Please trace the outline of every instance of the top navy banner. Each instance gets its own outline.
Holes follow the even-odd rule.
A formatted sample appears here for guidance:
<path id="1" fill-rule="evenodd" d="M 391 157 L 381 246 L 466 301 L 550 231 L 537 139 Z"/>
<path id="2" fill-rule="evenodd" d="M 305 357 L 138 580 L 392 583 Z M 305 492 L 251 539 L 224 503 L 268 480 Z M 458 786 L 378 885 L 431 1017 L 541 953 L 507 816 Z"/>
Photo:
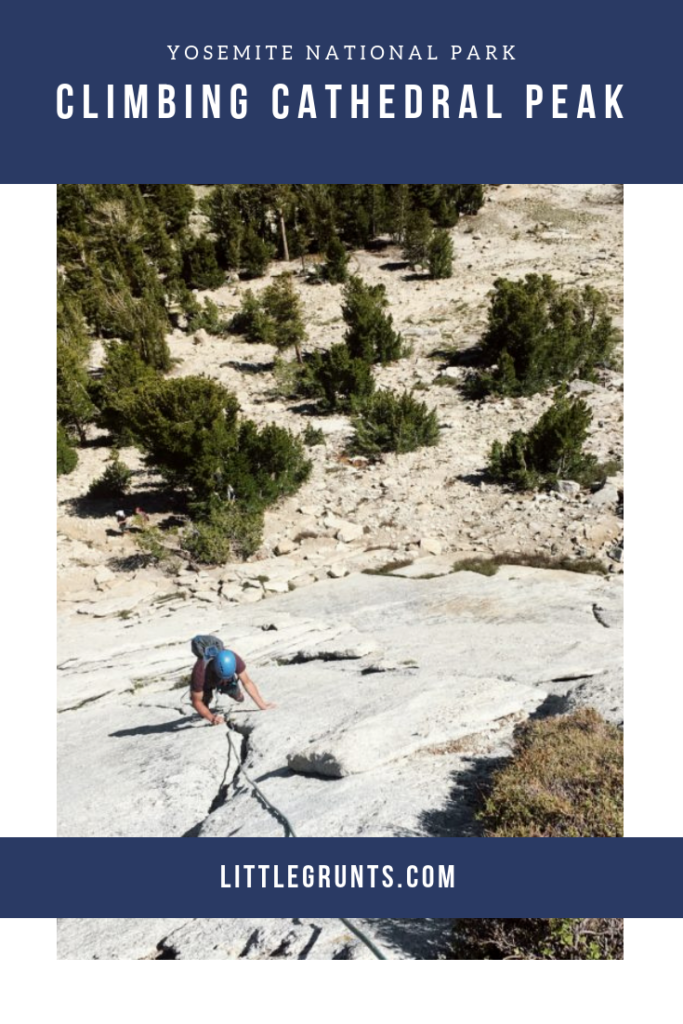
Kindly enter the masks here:
<path id="1" fill-rule="evenodd" d="M 383 180 L 400 168 L 403 180 L 450 179 L 455 168 L 470 181 L 504 172 L 505 180 L 583 178 L 588 167 L 611 180 L 668 176 L 678 150 L 676 58 L 667 51 L 678 37 L 669 5 L 662 25 L 649 4 L 646 24 L 637 9 L 577 2 L 565 7 L 543 3 L 470 5 L 465 9 L 444 4 L 370 5 L 349 0 L 340 19 L 338 7 L 316 4 L 236 6 L 171 2 L 158 7 L 123 0 L 105 14 L 83 0 L 44 8 L 38 20 L 24 5 L 5 15 L 5 112 L 13 142 L 4 159 L 12 180 L 108 181 L 132 175 L 158 180 L 232 176 L 258 183 L 276 168 L 279 180 Z M 649 26 L 655 26 L 662 38 L 648 40 Z"/>

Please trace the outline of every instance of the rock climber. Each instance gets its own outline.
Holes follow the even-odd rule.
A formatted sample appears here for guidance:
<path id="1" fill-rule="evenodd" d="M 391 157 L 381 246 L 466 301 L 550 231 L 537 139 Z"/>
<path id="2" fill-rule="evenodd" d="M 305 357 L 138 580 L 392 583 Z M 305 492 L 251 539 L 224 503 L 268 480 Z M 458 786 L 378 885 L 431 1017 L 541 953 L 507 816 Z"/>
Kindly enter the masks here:
<path id="1" fill-rule="evenodd" d="M 244 701 L 244 694 L 240 686 L 240 682 L 260 711 L 272 710 L 276 705 L 263 699 L 256 685 L 247 674 L 245 661 L 233 651 L 223 649 L 219 650 L 209 646 L 203 656 L 199 656 L 192 671 L 190 685 L 192 706 L 198 714 L 214 726 L 224 724 L 224 717 L 211 711 L 210 706 L 216 690 L 221 693 L 240 703 Z M 198 653 L 193 641 L 193 653 Z"/>

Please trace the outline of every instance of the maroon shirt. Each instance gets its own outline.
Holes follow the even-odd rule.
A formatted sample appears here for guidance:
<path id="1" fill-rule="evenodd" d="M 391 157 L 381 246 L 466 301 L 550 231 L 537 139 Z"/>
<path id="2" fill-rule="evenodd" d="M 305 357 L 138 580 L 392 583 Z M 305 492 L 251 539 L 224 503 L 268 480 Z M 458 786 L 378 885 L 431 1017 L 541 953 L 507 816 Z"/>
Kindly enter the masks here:
<path id="1" fill-rule="evenodd" d="M 202 693 L 208 690 L 214 690 L 222 681 L 217 676 L 213 667 L 213 662 L 200 659 L 195 664 L 192 671 L 190 685 L 192 691 Z M 236 663 L 236 673 L 239 677 L 246 669 L 246 665 L 242 658 L 235 652 L 233 651 Z"/>

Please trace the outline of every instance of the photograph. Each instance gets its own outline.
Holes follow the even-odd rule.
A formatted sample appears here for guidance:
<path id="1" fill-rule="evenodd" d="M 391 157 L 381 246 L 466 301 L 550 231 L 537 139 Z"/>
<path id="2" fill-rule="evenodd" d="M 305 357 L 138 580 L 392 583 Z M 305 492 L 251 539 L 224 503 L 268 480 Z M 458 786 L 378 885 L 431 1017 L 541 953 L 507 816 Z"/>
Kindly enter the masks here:
<path id="1" fill-rule="evenodd" d="M 58 835 L 62 837 L 234 838 L 351 837 L 617 838 L 623 836 L 623 184 L 58 184 L 57 189 L 57 285 Z M 350 958 L 374 954 L 339 921 L 67 919 L 58 926 L 63 958 Z M 467 938 L 478 958 L 536 958 L 566 941 L 578 958 L 615 958 L 613 920 L 526 919 L 542 932 L 524 936 L 491 927 Z M 448 958 L 459 943 L 458 921 L 425 919 L 416 934 L 402 922 L 372 922 L 372 930 L 404 958 Z"/>
<path id="2" fill-rule="evenodd" d="M 622 919 L 489 919 L 374 919 L 352 922 L 342 919 L 211 919 L 188 920 L 159 919 L 66 919 L 57 921 L 59 958 L 69 960 L 303 960 L 322 961 L 347 960 L 623 960 L 624 930 Z"/>

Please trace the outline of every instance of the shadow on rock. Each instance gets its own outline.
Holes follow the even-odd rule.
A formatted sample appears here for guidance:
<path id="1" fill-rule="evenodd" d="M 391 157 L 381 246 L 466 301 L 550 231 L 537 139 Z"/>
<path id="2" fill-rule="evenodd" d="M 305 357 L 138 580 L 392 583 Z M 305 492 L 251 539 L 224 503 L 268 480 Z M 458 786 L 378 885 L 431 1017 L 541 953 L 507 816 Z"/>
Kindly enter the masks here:
<path id="1" fill-rule="evenodd" d="M 369 920 L 377 937 L 383 944 L 390 945 L 399 950 L 411 959 L 424 960 L 434 960 L 446 953 L 449 947 L 452 929 L 452 919 L 418 919 L 385 919 Z"/>
<path id="2" fill-rule="evenodd" d="M 184 731 L 194 728 L 199 721 L 199 716 L 193 715 L 177 719 L 171 722 L 159 724 L 119 730 L 110 734 L 110 738 L 122 738 L 134 736 L 142 736 L 172 732 Z"/>
<path id="3" fill-rule="evenodd" d="M 476 817 L 490 788 L 493 774 L 498 771 L 508 763 L 509 757 L 499 757 L 466 758 L 467 767 L 453 774 L 453 785 L 445 806 L 441 808 L 423 812 L 420 819 L 420 825 L 424 833 L 431 837 L 467 838 L 468 837 L 483 837 L 483 827 Z"/>

